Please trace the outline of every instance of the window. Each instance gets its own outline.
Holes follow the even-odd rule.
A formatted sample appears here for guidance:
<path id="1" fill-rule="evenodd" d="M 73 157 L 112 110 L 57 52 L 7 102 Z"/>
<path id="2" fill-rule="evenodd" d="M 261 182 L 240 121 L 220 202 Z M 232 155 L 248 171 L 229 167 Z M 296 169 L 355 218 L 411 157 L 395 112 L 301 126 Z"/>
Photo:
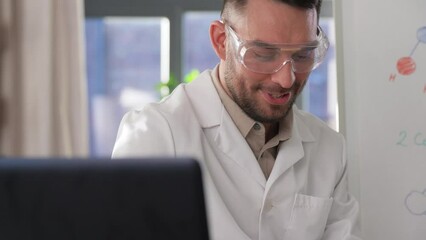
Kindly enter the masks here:
<path id="1" fill-rule="evenodd" d="M 110 129 L 118 129 L 119 123 L 124 113 L 132 109 L 141 108 L 144 104 L 159 100 L 159 93 L 156 89 L 159 82 L 168 77 L 168 41 L 169 23 L 166 18 L 144 18 L 108 17 L 106 18 L 86 18 L 86 41 L 88 84 L 89 90 L 90 130 L 91 154 L 97 156 L 110 156 L 115 139 L 116 133 Z"/>
<path id="2" fill-rule="evenodd" d="M 131 109 L 138 108 L 151 101 L 156 101 L 160 99 L 160 94 L 156 87 L 163 81 L 167 81 L 171 73 L 179 80 L 183 80 L 185 75 L 195 69 L 201 71 L 207 68 L 213 68 L 219 61 L 211 46 L 209 35 L 209 26 L 211 21 L 218 19 L 222 1 L 181 0 L 177 6 L 163 0 L 147 0 L 143 1 L 123 0 L 118 4 L 113 0 L 85 0 L 87 61 L 90 109 L 91 149 L 91 156 L 110 156 L 114 144 L 119 123 L 125 112 Z M 316 115 L 325 121 L 333 128 L 338 129 L 334 34 L 334 22 L 332 16 L 332 0 L 324 0 L 322 10 L 320 24 L 329 37 L 331 45 L 327 56 L 323 64 L 312 73 L 303 93 L 296 103 L 299 107 Z"/>
<path id="3" fill-rule="evenodd" d="M 321 27 L 328 36 L 330 43 L 330 47 L 322 64 L 312 72 L 301 96 L 301 100 L 298 105 L 304 110 L 308 111 L 315 115 L 327 123 L 333 129 L 338 130 L 338 116 L 337 93 L 336 63 L 335 44 L 335 35 L 334 22 L 333 18 L 324 18 L 326 17 L 320 19 L 320 23 Z"/>
<path id="4" fill-rule="evenodd" d="M 183 49 L 184 69 L 183 73 L 186 74 L 196 69 L 201 71 L 208 68 L 213 69 L 219 60 L 212 47 L 210 42 L 209 31 L 210 23 L 215 20 L 220 19 L 220 12 L 218 11 L 211 12 L 197 11 L 183 13 Z"/>

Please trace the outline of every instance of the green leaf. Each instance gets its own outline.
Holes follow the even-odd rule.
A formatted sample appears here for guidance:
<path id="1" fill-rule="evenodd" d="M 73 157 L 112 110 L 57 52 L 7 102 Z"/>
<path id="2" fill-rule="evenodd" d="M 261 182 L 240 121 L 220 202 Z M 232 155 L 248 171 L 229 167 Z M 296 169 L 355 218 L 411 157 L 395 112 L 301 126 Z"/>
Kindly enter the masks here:
<path id="1" fill-rule="evenodd" d="M 156 85 L 156 90 L 160 93 L 161 97 L 164 97 L 170 94 L 181 82 L 177 80 L 176 76 L 172 73 L 171 72 L 169 78 L 167 82 L 161 82 Z M 196 69 L 194 69 L 184 76 L 184 83 L 188 83 L 192 81 L 199 76 L 200 72 Z"/>
<path id="2" fill-rule="evenodd" d="M 185 83 L 188 83 L 192 81 L 200 75 L 200 73 L 198 69 L 194 69 L 189 72 L 189 73 L 185 75 L 184 80 Z"/>

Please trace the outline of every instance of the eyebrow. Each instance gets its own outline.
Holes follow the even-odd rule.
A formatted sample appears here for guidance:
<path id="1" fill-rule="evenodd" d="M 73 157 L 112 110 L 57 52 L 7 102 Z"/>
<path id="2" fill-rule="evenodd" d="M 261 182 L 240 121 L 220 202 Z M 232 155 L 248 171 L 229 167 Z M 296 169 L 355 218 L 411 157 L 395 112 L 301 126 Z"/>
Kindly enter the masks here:
<path id="1" fill-rule="evenodd" d="M 254 41 L 250 41 L 255 45 L 260 47 L 269 48 L 277 48 L 276 45 L 272 44 L 257 40 L 252 40 Z"/>
<path id="2" fill-rule="evenodd" d="M 317 47 L 318 41 L 314 41 L 304 44 L 288 44 L 289 49 L 288 50 L 300 51 L 305 50 L 312 50 L 318 47 L 318 45 Z M 250 42 L 256 46 L 269 49 L 282 49 L 279 45 L 281 44 L 275 44 L 267 43 L 262 41 L 256 40 L 251 40 L 253 41 L 248 41 Z M 282 44 L 280 45 L 284 45 L 286 44 Z"/>
<path id="3" fill-rule="evenodd" d="M 259 40 L 246 40 L 240 37 L 235 31 L 232 26 L 228 25 L 226 25 L 230 30 L 231 34 L 238 38 L 236 39 L 242 43 L 249 44 L 253 44 L 260 47 L 274 49 L 283 49 L 277 46 L 282 45 L 288 45 L 288 47 L 292 47 L 296 48 L 294 50 L 300 51 L 301 50 L 312 50 L 318 47 L 320 41 L 316 40 L 309 42 L 297 44 L 287 44 L 269 43 Z"/>

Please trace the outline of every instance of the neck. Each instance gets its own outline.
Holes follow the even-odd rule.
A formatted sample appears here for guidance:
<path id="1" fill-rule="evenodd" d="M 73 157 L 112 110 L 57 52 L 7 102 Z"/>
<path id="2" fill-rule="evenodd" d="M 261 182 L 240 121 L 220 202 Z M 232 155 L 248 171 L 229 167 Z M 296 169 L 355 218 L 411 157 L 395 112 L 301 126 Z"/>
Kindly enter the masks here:
<path id="1" fill-rule="evenodd" d="M 277 122 L 275 123 L 264 123 L 265 131 L 265 143 L 269 141 L 271 139 L 278 134 L 279 128 L 279 123 Z"/>

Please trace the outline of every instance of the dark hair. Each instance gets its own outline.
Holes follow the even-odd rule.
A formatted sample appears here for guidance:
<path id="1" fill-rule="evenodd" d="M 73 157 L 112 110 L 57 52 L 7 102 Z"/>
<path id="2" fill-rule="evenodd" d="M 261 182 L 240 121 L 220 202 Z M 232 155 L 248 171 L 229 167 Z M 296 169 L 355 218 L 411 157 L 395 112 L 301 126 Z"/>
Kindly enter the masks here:
<path id="1" fill-rule="evenodd" d="M 305 9 L 311 9 L 315 8 L 317 12 L 319 18 L 321 8 L 322 0 L 272 0 L 274 1 L 287 4 L 291 6 L 297 7 Z M 226 15 L 229 14 L 228 11 L 231 8 L 239 9 L 240 10 L 244 9 L 247 4 L 248 0 L 223 0 L 223 6 L 221 14 L 222 17 L 226 18 Z"/>

